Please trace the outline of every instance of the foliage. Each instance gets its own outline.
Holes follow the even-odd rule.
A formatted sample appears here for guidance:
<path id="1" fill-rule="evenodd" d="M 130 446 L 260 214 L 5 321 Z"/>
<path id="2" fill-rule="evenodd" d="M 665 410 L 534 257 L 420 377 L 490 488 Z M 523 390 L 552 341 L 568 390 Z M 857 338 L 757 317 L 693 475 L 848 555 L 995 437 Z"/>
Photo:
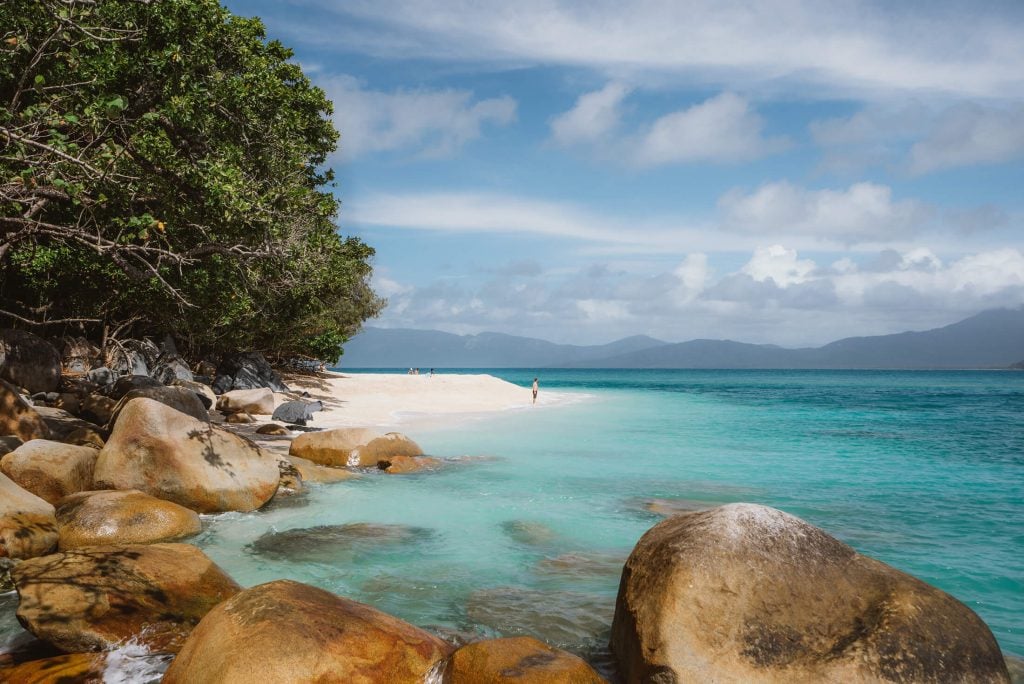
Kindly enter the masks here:
<path id="1" fill-rule="evenodd" d="M 340 239 L 333 224 L 338 203 L 329 190 L 333 173 L 323 167 L 337 140 L 325 94 L 308 81 L 286 47 L 266 39 L 261 21 L 233 16 L 215 0 L 4 0 L 0 10 L 0 312 L 24 325 L 79 326 L 96 336 L 172 333 L 193 354 L 253 349 L 281 357 L 297 355 L 330 358 L 366 318 L 376 315 L 384 303 L 368 287 L 372 249 L 354 238 Z"/>

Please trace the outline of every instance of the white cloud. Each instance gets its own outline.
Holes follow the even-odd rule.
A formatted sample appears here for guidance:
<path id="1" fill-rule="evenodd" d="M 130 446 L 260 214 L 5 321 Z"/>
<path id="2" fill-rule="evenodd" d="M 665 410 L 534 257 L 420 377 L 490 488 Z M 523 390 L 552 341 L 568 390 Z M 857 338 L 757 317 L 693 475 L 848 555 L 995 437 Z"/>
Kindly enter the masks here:
<path id="1" fill-rule="evenodd" d="M 620 118 L 620 105 L 630 90 L 624 83 L 610 82 L 600 90 L 583 94 L 577 100 L 573 108 L 552 120 L 551 127 L 553 140 L 562 145 L 570 145 L 582 143 L 597 142 L 617 128 Z"/>
<path id="2" fill-rule="evenodd" d="M 1024 157 L 1024 106 L 1005 110 L 980 107 L 976 105 L 962 105 L 946 111 L 926 137 L 911 148 L 909 158 L 909 168 L 912 173 L 921 174 L 943 169 L 971 165 L 1000 163 Z"/>
<path id="3" fill-rule="evenodd" d="M 897 239 L 916 233 L 926 226 L 931 214 L 930 210 L 920 202 L 910 200 L 894 201 L 889 186 L 866 182 L 857 183 L 844 190 L 809 190 L 784 181 L 764 184 L 749 195 L 735 189 L 725 194 L 718 203 L 723 215 L 723 224 L 728 230 L 765 235 L 812 235 L 825 239 L 834 239 L 849 244 L 867 240 L 883 241 Z"/>
<path id="4" fill-rule="evenodd" d="M 778 286 L 783 288 L 793 285 L 807 282 L 818 267 L 813 260 L 799 259 L 796 250 L 786 248 L 781 245 L 773 245 L 768 247 L 761 247 L 757 248 L 749 261 L 741 268 L 740 272 L 759 282 L 771 280 Z"/>
<path id="5" fill-rule="evenodd" d="M 636 3 L 535 0 L 438 3 L 425 0 L 318 0 L 315 4 L 333 19 L 315 32 L 282 18 L 288 31 L 297 39 L 390 57 L 416 57 L 519 65 L 543 63 L 598 68 L 607 72 L 666 74 L 688 81 L 718 84 L 742 81 L 752 84 L 798 83 L 812 86 L 804 92 L 832 96 L 838 92 L 875 94 L 942 93 L 973 97 L 1015 98 L 1024 93 L 1022 14 L 1012 2 L 982 13 L 969 4 L 943 3 L 924 12 L 918 7 L 858 1 L 837 4 L 802 0 L 778 0 L 753 4 L 739 0 L 701 0 L 683 3 L 672 0 L 642 0 Z"/>
<path id="6" fill-rule="evenodd" d="M 653 166 L 672 163 L 697 162 L 736 162 L 753 160 L 785 148 L 788 143 L 782 138 L 767 139 L 762 136 L 763 121 L 750 107 L 745 99 L 733 93 L 723 93 L 697 105 L 662 116 L 655 121 L 632 142 L 631 158 L 638 166 Z"/>
<path id="7" fill-rule="evenodd" d="M 346 75 L 320 76 L 316 80 L 334 103 L 334 122 L 342 134 L 340 148 L 343 158 L 354 158 L 368 153 L 401 150 L 426 156 L 443 156 L 451 154 L 468 142 L 480 137 L 483 125 L 506 125 L 514 120 L 516 115 L 516 101 L 508 96 L 475 101 L 471 92 L 463 90 L 404 89 L 387 92 L 366 89 L 357 79 Z"/>

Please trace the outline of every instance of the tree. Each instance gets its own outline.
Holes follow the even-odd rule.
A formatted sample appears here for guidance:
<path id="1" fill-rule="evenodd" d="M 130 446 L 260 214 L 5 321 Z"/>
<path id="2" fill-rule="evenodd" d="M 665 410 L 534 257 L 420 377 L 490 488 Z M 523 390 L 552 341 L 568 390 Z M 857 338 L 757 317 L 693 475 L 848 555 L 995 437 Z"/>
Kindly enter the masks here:
<path id="1" fill-rule="evenodd" d="M 194 355 L 252 349 L 281 357 L 299 355 L 327 358 L 384 304 L 369 288 L 373 250 L 355 238 L 339 238 L 334 222 L 339 204 L 329 190 L 334 174 L 323 167 L 339 136 L 330 122 L 331 104 L 291 60 L 292 52 L 276 41 L 267 41 L 260 20 L 235 17 L 213 0 L 5 0 L 0 10 L 0 313 L 19 325 L 57 331 L 74 325 L 96 336 L 172 333 Z"/>

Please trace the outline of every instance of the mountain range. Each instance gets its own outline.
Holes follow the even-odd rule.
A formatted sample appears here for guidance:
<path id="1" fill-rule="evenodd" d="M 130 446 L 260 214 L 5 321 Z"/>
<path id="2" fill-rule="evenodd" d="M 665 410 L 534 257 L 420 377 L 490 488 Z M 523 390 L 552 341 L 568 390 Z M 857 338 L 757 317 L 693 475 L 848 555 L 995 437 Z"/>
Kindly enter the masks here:
<path id="1" fill-rule="evenodd" d="M 914 369 L 1007 368 L 1024 359 L 1024 308 L 990 310 L 938 329 L 878 336 L 845 338 L 820 347 L 795 349 L 723 340 L 700 339 L 671 344 L 641 334 L 603 345 L 584 346 L 557 344 L 543 340 L 496 333 L 460 335 L 428 330 L 367 328 L 345 344 L 340 368 L 568 368 L 839 369 Z"/>

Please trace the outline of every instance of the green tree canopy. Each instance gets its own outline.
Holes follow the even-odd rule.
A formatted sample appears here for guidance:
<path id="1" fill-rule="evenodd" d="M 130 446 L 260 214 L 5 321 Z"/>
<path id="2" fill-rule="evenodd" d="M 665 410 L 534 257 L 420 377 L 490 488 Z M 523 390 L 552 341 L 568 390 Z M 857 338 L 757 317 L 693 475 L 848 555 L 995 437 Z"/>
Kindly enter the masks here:
<path id="1" fill-rule="evenodd" d="M 172 333 L 193 355 L 254 349 L 280 357 L 302 355 L 333 360 L 340 345 L 384 305 L 369 287 L 373 250 L 356 238 L 340 238 L 333 223 L 339 206 L 329 191 L 333 173 L 323 167 L 338 138 L 330 120 L 331 104 L 291 60 L 292 52 L 276 41 L 267 41 L 261 21 L 234 16 L 213 0 L 5 0 L 0 8 L 0 312 L 14 324 L 37 327 L 81 326 L 93 336 Z"/>

